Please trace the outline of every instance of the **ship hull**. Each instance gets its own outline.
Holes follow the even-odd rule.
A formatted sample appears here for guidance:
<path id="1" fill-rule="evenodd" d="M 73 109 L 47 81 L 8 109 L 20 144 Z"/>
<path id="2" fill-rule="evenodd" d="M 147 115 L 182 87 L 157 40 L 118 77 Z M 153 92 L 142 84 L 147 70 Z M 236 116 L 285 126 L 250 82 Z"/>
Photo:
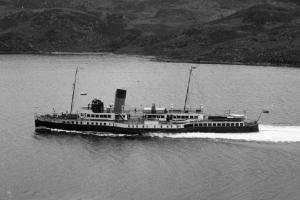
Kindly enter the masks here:
<path id="1" fill-rule="evenodd" d="M 44 121 L 37 119 L 35 121 L 35 126 L 37 131 L 42 133 L 42 130 L 51 129 L 56 129 L 70 131 L 85 131 L 94 132 L 98 135 L 104 133 L 102 134 L 110 133 L 117 134 L 140 135 L 147 133 L 159 132 L 166 133 L 175 133 L 194 132 L 205 133 L 209 132 L 216 133 L 239 133 L 254 132 L 258 132 L 259 128 L 257 123 L 236 127 L 195 127 L 190 124 L 186 124 L 186 125 L 179 128 L 145 128 L 129 127 L 107 126 L 91 125 L 71 124 L 67 124 L 48 121 Z"/>

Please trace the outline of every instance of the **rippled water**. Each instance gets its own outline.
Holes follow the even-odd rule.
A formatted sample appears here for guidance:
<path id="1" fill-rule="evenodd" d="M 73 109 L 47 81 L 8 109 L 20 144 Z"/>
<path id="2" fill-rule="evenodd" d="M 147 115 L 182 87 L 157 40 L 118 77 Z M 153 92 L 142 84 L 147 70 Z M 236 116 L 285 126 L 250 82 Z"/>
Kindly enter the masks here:
<path id="1" fill-rule="evenodd" d="M 244 199 L 248 200 L 267 199 L 300 199 L 300 108 L 299 104 L 300 94 L 300 70 L 292 68 L 216 65 L 198 65 L 193 74 L 189 104 L 193 108 L 203 104 L 207 113 L 221 113 L 226 109 L 242 112 L 246 109 L 250 118 L 256 118 L 261 109 L 269 109 L 271 114 L 263 116 L 259 133 L 245 134 L 184 133 L 175 135 L 157 133 L 151 134 L 146 137 L 131 137 L 117 136 L 93 137 L 58 135 L 36 135 L 34 131 L 33 112 L 52 112 L 53 107 L 57 112 L 69 110 L 72 84 L 76 65 L 80 67 L 79 80 L 77 92 L 86 91 L 88 96 L 76 96 L 76 108 L 86 104 L 94 97 L 99 97 L 107 104 L 113 102 L 114 90 L 118 87 L 127 89 L 128 93 L 126 101 L 127 107 L 138 108 L 155 103 L 168 107 L 171 103 L 179 108 L 183 106 L 188 69 L 192 64 L 178 63 L 164 63 L 153 61 L 149 58 L 109 55 L 42 56 L 28 55 L 0 55 L 0 186 L 0 199 L 158 199 Z"/>

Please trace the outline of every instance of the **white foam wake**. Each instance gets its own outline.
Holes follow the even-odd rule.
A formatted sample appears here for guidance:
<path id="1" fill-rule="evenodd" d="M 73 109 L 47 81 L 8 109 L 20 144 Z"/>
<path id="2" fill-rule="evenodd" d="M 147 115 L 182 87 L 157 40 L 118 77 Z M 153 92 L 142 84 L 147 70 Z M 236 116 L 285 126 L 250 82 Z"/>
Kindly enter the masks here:
<path id="1" fill-rule="evenodd" d="M 178 133 L 174 134 L 170 133 L 151 133 L 143 135 L 145 136 L 156 137 L 165 138 L 163 137 L 172 138 L 192 138 L 215 139 L 229 140 L 246 141 L 270 142 L 300 142 L 300 126 L 285 126 L 263 125 L 259 126 L 260 131 L 255 133 L 206 133 L 196 132 Z M 61 132 L 69 134 L 89 135 L 98 136 L 113 137 L 136 136 L 138 135 L 117 134 L 111 133 L 104 133 L 85 131 L 71 131 L 56 129 L 49 129 L 57 133 Z"/>
<path id="2" fill-rule="evenodd" d="M 271 142 L 300 142 L 300 126 L 284 126 L 264 125 L 259 125 L 260 131 L 256 133 L 194 133 L 196 132 L 186 133 L 171 134 L 161 133 L 151 133 L 150 135 L 155 137 L 159 137 L 182 138 L 200 138 L 217 139 L 247 141 Z"/>

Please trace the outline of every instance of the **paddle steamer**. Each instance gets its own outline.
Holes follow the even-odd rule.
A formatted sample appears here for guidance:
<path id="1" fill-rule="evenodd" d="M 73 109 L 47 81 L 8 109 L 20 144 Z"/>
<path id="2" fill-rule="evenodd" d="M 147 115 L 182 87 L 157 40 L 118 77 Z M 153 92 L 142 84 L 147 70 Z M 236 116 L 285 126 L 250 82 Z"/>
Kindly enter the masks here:
<path id="1" fill-rule="evenodd" d="M 84 132 L 87 131 L 91 134 L 96 134 L 94 135 L 111 133 L 116 134 L 129 134 L 139 135 L 154 132 L 172 133 L 195 132 L 200 134 L 204 132 L 227 133 L 259 132 L 258 120 L 248 120 L 244 114 L 235 114 L 229 113 L 221 115 L 205 115 L 202 106 L 200 108 L 193 111 L 187 109 L 186 105 L 192 71 L 195 67 L 191 67 L 190 70 L 184 106 L 183 110 L 178 110 L 163 108 L 157 108 L 154 104 L 139 111 L 135 110 L 124 110 L 126 95 L 126 90 L 122 89 L 117 89 L 115 93 L 115 98 L 114 105 L 105 108 L 103 102 L 99 99 L 93 99 L 90 104 L 79 112 L 73 114 L 74 91 L 75 91 L 78 68 L 76 70 L 72 96 L 71 107 L 69 113 L 54 114 L 35 114 L 35 124 L 36 130 L 44 130 L 48 129 L 57 130 L 67 130 Z M 263 111 L 260 114 L 269 112 L 267 111 Z"/>

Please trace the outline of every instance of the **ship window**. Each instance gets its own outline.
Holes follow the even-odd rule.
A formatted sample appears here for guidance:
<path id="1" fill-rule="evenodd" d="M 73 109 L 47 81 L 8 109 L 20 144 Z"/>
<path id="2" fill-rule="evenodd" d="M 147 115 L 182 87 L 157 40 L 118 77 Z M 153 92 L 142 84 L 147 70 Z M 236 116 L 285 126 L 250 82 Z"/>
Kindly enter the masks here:
<path id="1" fill-rule="evenodd" d="M 74 124 L 73 120 L 71 123 Z"/>
<path id="2" fill-rule="evenodd" d="M 169 126 L 166 127 L 169 128 Z"/>
<path id="3" fill-rule="evenodd" d="M 221 124 L 219 123 L 217 123 L 217 126 L 221 126 Z"/>
<path id="4" fill-rule="evenodd" d="M 154 127 L 155 128 L 156 128 L 155 124 Z"/>
<path id="5" fill-rule="evenodd" d="M 130 127 L 130 125 L 127 126 Z"/>
<path id="6" fill-rule="evenodd" d="M 162 128 L 163 128 L 163 126 L 159 126 Z"/>
<path id="7" fill-rule="evenodd" d="M 65 121 L 62 121 L 62 123 L 65 123 Z"/>
<path id="8" fill-rule="evenodd" d="M 99 117 L 98 113 L 97 115 L 95 115 L 96 118 L 100 118 Z"/>
<path id="9" fill-rule="evenodd" d="M 89 122 L 87 122 L 87 125 L 89 125 Z"/>
<path id="10" fill-rule="evenodd" d="M 96 125 L 98 125 L 97 121 L 95 124 Z"/>
<path id="11" fill-rule="evenodd" d="M 222 123 L 223 128 L 225 125 L 225 123 Z"/>
<path id="12" fill-rule="evenodd" d="M 213 123 L 213 126 L 216 126 L 216 123 Z"/>
<path id="13" fill-rule="evenodd" d="M 234 123 L 231 123 L 231 126 L 234 126 Z"/>
<path id="14" fill-rule="evenodd" d="M 90 114 L 87 114 L 87 117 L 90 117 Z"/>
<path id="15" fill-rule="evenodd" d="M 106 125 L 106 123 L 103 123 L 103 125 Z"/>
<path id="16" fill-rule="evenodd" d="M 240 126 L 243 126 L 243 123 L 240 123 Z"/>
<path id="17" fill-rule="evenodd" d="M 199 124 L 194 124 L 195 127 L 199 126 L 197 125 Z"/>
<path id="18" fill-rule="evenodd" d="M 94 114 L 91 114 L 91 117 L 94 117 Z"/>
<path id="19" fill-rule="evenodd" d="M 203 124 L 200 123 L 199 125 L 201 128 Z"/>
<path id="20" fill-rule="evenodd" d="M 226 123 L 226 126 L 230 126 L 230 124 L 228 123 Z"/>
<path id="21" fill-rule="evenodd" d="M 93 121 L 92 123 L 91 121 L 91 125 L 94 125 Z"/>
<path id="22" fill-rule="evenodd" d="M 108 115 L 108 118 L 111 118 L 111 115 Z"/>
<path id="23" fill-rule="evenodd" d="M 102 126 L 102 123 L 99 124 Z"/>
<path id="24" fill-rule="evenodd" d="M 84 122 L 80 122 L 81 126 L 83 123 Z"/>

